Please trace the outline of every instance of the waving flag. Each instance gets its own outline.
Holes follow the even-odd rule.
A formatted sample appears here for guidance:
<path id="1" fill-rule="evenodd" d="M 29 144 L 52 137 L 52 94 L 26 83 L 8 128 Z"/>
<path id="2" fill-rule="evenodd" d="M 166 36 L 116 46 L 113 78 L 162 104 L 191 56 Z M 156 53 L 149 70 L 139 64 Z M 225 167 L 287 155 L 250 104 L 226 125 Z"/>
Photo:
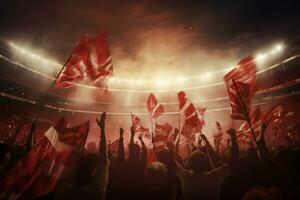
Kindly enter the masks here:
<path id="1" fill-rule="evenodd" d="M 56 84 L 55 83 L 56 88 L 70 88 L 74 86 L 79 82 L 86 83 L 98 87 L 105 88 L 108 80 L 111 76 L 113 72 L 113 68 L 112 61 L 108 45 L 106 33 L 100 33 L 97 37 L 89 39 L 87 36 L 84 36 L 74 50 L 70 58 L 67 63 L 64 67 L 64 69 L 57 79 Z"/>
<path id="2" fill-rule="evenodd" d="M 251 115 L 250 120 L 252 128 L 255 134 L 256 138 L 258 138 L 260 133 L 260 129 L 262 121 L 262 115 L 260 109 L 260 107 L 257 107 L 253 113 Z M 248 122 L 244 122 L 240 127 L 237 134 L 241 134 L 248 135 L 250 138 L 251 136 L 251 130 L 249 125 Z"/>
<path id="3" fill-rule="evenodd" d="M 78 82 L 84 80 L 85 76 L 86 65 L 88 65 L 89 61 L 88 61 L 90 54 L 89 42 L 87 36 L 83 36 L 76 47 L 75 48 L 71 56 L 64 67 L 63 71 L 61 73 L 57 79 L 55 85 L 56 88 L 70 88 L 76 85 L 74 84 Z"/>
<path id="4" fill-rule="evenodd" d="M 90 40 L 91 56 L 90 55 L 91 65 L 89 65 L 87 69 L 87 73 L 90 78 L 92 81 L 92 85 L 99 87 L 105 87 L 109 78 L 110 78 L 113 72 L 113 68 L 112 61 L 111 57 L 107 40 L 107 35 L 105 32 L 101 33 L 96 37 Z"/>
<path id="5" fill-rule="evenodd" d="M 202 127 L 205 125 L 204 118 L 204 114 L 206 110 L 206 108 L 202 107 L 198 109 L 196 109 L 194 105 L 187 99 L 185 92 L 181 91 L 177 94 L 178 98 L 179 106 L 180 111 L 184 113 L 185 119 L 185 121 L 181 131 L 183 136 L 189 137 L 192 135 L 193 135 L 198 132 L 201 132 Z"/>
<path id="6" fill-rule="evenodd" d="M 251 99 L 255 91 L 256 74 L 257 68 L 256 70 L 256 65 L 252 57 L 246 57 L 239 62 L 238 66 L 224 76 L 224 81 L 226 82 L 228 91 L 231 108 L 231 118 L 234 119 L 245 120 L 249 117 L 248 114 L 250 109 Z"/>
<path id="7" fill-rule="evenodd" d="M 171 125 L 169 125 L 166 121 L 166 123 L 162 125 L 155 123 L 155 129 L 154 131 L 155 135 L 153 140 L 153 144 L 155 148 L 164 148 L 166 144 L 166 142 L 173 129 Z"/>
<path id="8" fill-rule="evenodd" d="M 186 95 L 184 91 L 181 91 L 177 94 L 178 98 L 179 106 L 179 110 L 183 110 L 182 109 L 186 103 L 187 101 Z"/>
<path id="9" fill-rule="evenodd" d="M 148 128 L 144 128 L 142 125 L 140 118 L 135 115 L 132 114 L 131 116 L 132 118 L 132 126 L 133 126 L 136 133 L 140 134 L 144 137 L 148 139 L 151 139 L 152 137 Z"/>
<path id="10" fill-rule="evenodd" d="M 89 122 L 80 125 L 73 128 L 67 127 L 66 120 L 62 119 L 55 127 L 51 127 L 45 134 L 43 138 L 30 150 L 26 156 L 22 158 L 16 166 L 7 176 L 3 178 L 0 184 L 1 189 L 0 196 L 1 199 L 15 199 L 19 198 L 26 199 L 34 199 L 50 193 L 54 190 L 66 163 L 70 157 L 73 150 L 84 146 L 87 136 L 89 128 Z"/>
<path id="11" fill-rule="evenodd" d="M 164 113 L 164 109 L 162 105 L 158 102 L 155 96 L 151 93 L 148 98 L 147 105 L 148 111 L 150 114 L 151 118 L 156 118 L 160 116 L 160 115 Z"/>

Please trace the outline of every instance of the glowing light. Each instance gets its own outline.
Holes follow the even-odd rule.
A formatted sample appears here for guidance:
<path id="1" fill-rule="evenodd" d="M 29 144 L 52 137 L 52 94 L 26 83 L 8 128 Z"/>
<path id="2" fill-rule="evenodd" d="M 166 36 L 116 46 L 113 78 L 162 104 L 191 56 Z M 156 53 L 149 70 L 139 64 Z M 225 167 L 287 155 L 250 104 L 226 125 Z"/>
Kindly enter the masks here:
<path id="1" fill-rule="evenodd" d="M 155 82 L 158 87 L 161 87 L 167 85 L 168 81 L 164 80 L 156 80 Z"/>
<path id="2" fill-rule="evenodd" d="M 57 63 L 44 58 L 36 54 L 32 53 L 28 50 L 20 47 L 15 44 L 12 42 L 8 42 L 9 45 L 14 49 L 18 51 L 23 54 L 25 54 L 25 56 L 28 56 L 32 58 L 33 59 L 39 60 L 39 61 L 53 65 L 59 67 L 61 67 L 61 65 Z"/>
<path id="3" fill-rule="evenodd" d="M 211 79 L 211 73 L 206 73 L 202 75 L 201 74 L 201 78 L 203 81 L 207 81 Z"/>
<path id="4" fill-rule="evenodd" d="M 200 75 L 196 75 L 188 77 L 184 77 L 180 76 L 176 78 L 172 79 L 164 79 L 161 77 L 163 79 L 158 80 L 141 79 L 137 80 L 133 79 L 128 79 L 120 78 L 116 77 L 110 78 L 110 83 L 126 84 L 134 86 L 134 85 L 138 84 L 147 84 L 152 85 L 153 83 L 157 86 L 160 87 L 165 86 L 171 83 L 173 83 L 181 85 L 186 82 L 193 79 L 200 79 L 203 81 L 207 81 L 211 80 L 213 76 L 217 74 L 221 74 L 226 73 L 232 70 L 234 68 L 232 67 L 228 67 L 220 70 L 207 73 Z M 32 58 L 32 60 L 36 59 L 40 65 L 40 63 L 44 64 L 42 66 L 49 64 L 56 66 L 60 68 L 62 65 L 52 61 L 44 58 L 39 55 L 31 53 L 31 51 L 27 49 L 22 48 L 15 44 L 11 42 L 7 42 L 12 48 L 14 50 L 19 53 L 23 54 L 28 57 Z M 276 56 L 285 49 L 285 45 L 282 42 L 275 44 L 272 48 L 265 52 L 263 52 L 255 57 L 256 61 L 263 63 L 264 62 L 268 59 L 272 59 L 275 55 Z M 234 66 L 232 65 L 226 65 L 229 66 Z"/>
<path id="5" fill-rule="evenodd" d="M 256 58 L 256 60 L 260 61 L 264 61 L 267 57 L 267 55 L 265 54 L 258 54 Z"/>
<path id="6" fill-rule="evenodd" d="M 115 82 L 115 78 L 113 77 L 112 76 L 109 80 L 109 83 L 112 84 Z"/>
<path id="7" fill-rule="evenodd" d="M 178 77 L 177 80 L 179 83 L 184 83 L 185 81 L 186 80 L 182 77 Z"/>

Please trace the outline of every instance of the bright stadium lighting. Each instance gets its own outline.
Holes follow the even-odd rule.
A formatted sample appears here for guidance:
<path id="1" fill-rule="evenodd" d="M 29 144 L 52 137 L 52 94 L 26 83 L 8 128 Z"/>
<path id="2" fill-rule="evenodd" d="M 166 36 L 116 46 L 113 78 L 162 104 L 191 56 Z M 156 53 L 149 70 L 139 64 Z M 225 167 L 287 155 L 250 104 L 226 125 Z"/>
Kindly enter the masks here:
<path id="1" fill-rule="evenodd" d="M 201 74 L 201 78 L 203 81 L 207 81 L 210 80 L 211 76 L 211 73 L 206 73 L 202 75 Z"/>
<path id="2" fill-rule="evenodd" d="M 44 63 L 53 65 L 59 67 L 61 67 L 61 65 L 57 63 L 50 60 L 44 58 L 39 55 L 32 53 L 28 50 L 20 47 L 15 44 L 12 42 L 8 42 L 9 45 L 14 49 L 23 54 L 25 55 L 23 56 L 26 56 L 31 57 L 34 61 L 34 59 L 38 61 L 40 61 Z"/>
<path id="3" fill-rule="evenodd" d="M 278 44 L 275 46 L 275 50 L 278 52 L 281 52 L 283 49 L 284 48 L 282 44 Z"/>
<path id="4" fill-rule="evenodd" d="M 157 86 L 160 87 L 167 85 L 168 82 L 165 80 L 157 80 L 155 81 Z"/>
<path id="5" fill-rule="evenodd" d="M 260 61 L 264 61 L 267 57 L 267 55 L 265 54 L 258 54 L 256 58 L 256 60 Z"/>
<path id="6" fill-rule="evenodd" d="M 184 83 L 185 81 L 186 80 L 182 77 L 178 77 L 177 80 L 179 83 Z"/>

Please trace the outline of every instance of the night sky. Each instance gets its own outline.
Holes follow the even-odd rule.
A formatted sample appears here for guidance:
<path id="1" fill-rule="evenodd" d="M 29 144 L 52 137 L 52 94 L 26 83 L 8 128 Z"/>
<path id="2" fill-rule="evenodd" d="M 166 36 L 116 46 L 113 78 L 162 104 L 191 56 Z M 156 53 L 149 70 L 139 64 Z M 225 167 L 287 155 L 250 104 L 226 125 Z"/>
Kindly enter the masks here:
<path id="1" fill-rule="evenodd" d="M 84 33 L 93 36 L 102 31 L 107 31 L 113 59 L 115 75 L 121 77 L 149 77 L 149 73 L 158 76 L 171 72 L 176 74 L 191 75 L 209 70 L 221 69 L 236 62 L 244 56 L 264 50 L 278 41 L 288 42 L 299 37 L 300 29 L 300 10 L 296 3 L 257 0 L 241 1 L 179 1 L 165 0 L 160 1 L 154 0 L 150 1 L 99 1 L 93 0 L 79 1 L 5 0 L 1 0 L 0 16 L 0 37 L 5 40 L 12 41 L 22 46 L 33 50 L 56 60 L 61 63 L 65 61 L 76 42 Z"/>

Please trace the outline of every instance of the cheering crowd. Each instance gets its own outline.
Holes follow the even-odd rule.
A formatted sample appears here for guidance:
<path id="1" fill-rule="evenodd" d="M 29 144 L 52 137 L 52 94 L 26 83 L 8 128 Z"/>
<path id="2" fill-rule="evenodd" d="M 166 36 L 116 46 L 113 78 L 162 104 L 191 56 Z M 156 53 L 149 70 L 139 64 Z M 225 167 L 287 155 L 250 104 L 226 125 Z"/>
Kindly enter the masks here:
<path id="1" fill-rule="evenodd" d="M 167 140 L 164 147 L 154 145 L 151 149 L 145 145 L 143 134 L 138 135 L 132 125 L 130 132 L 130 141 L 128 145 L 128 156 L 125 157 L 124 130 L 120 128 L 117 152 L 113 152 L 107 143 L 105 127 L 106 114 L 103 113 L 97 123 L 100 129 L 99 134 L 100 140 L 98 152 L 93 153 L 81 145 L 81 139 L 86 137 L 88 130 L 88 125 L 84 124 L 77 127 L 66 129 L 66 120 L 60 120 L 53 128 L 48 130 L 45 135 L 51 144 L 44 143 L 43 138 L 31 149 L 25 148 L 22 155 L 16 155 L 7 144 L 1 142 L 1 171 L 6 171 L 5 175 L 1 173 L 1 199 L 188 199 L 299 199 L 300 195 L 299 184 L 299 161 L 300 151 L 296 148 L 273 152 L 267 148 L 264 134 L 268 124 L 262 123 L 260 131 L 260 138 L 241 157 L 237 137 L 237 132 L 233 129 L 226 130 L 231 142 L 227 145 L 230 153 L 218 153 L 216 145 L 212 146 L 204 134 L 199 134 L 198 145 L 189 145 L 190 151 L 187 157 L 183 158 L 180 154 L 180 135 L 178 129 L 174 129 L 173 135 L 176 140 Z M 59 148 L 67 148 L 50 138 L 51 130 L 58 133 L 61 141 L 65 144 L 77 144 L 77 148 L 70 153 L 59 154 Z M 49 150 L 50 146 L 54 145 L 54 150 Z M 41 151 L 50 155 L 42 155 Z M 45 156 L 47 163 L 41 156 Z M 60 171 L 59 166 L 64 166 Z M 74 137 L 74 133 L 78 136 Z"/>

